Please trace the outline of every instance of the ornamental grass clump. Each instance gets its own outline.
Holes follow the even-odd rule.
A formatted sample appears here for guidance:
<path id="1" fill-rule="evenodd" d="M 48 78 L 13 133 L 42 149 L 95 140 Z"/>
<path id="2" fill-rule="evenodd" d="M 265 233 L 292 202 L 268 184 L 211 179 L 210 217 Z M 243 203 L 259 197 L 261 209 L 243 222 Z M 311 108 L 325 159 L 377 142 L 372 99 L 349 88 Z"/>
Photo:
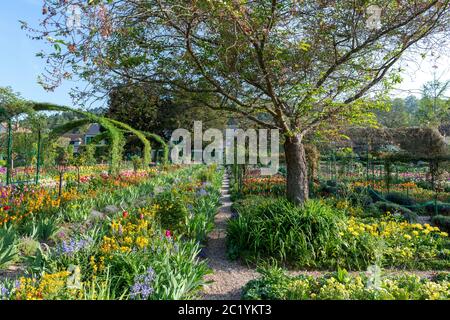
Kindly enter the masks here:
<path id="1" fill-rule="evenodd" d="M 339 234 L 345 230 L 345 216 L 343 212 L 335 210 L 321 201 L 310 200 L 303 207 L 299 207 L 282 198 L 276 199 L 255 197 L 247 200 L 245 204 L 238 206 L 239 218 L 230 221 L 228 225 L 228 251 L 231 258 L 241 257 L 252 262 L 259 258 L 274 258 L 279 261 L 288 263 L 300 267 L 331 267 L 339 264 L 342 242 Z"/>

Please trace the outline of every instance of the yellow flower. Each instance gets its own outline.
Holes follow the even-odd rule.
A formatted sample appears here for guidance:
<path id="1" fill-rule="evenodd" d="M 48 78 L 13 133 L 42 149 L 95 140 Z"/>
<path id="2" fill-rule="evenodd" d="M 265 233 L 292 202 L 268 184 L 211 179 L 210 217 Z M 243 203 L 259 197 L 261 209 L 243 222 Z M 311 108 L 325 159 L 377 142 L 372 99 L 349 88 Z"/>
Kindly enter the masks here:
<path id="1" fill-rule="evenodd" d="M 148 239 L 140 236 L 138 238 L 137 236 L 136 243 L 141 249 L 146 247 L 147 246 L 149 242 Z"/>

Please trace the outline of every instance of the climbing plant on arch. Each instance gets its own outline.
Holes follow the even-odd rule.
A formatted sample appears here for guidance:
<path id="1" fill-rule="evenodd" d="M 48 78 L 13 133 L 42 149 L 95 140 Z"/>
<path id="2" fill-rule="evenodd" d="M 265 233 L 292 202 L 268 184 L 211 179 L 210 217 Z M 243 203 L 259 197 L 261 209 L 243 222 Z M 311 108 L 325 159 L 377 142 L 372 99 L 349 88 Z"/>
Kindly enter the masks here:
<path id="1" fill-rule="evenodd" d="M 110 156 L 111 166 L 110 171 L 114 172 L 118 169 L 120 160 L 122 155 L 122 144 L 124 140 L 124 132 L 135 135 L 143 144 L 143 159 L 145 163 L 149 163 L 151 160 L 151 146 L 149 140 L 145 137 L 148 136 L 154 139 L 164 147 L 164 162 L 166 162 L 168 158 L 168 147 L 162 138 L 154 134 L 141 132 L 122 122 L 93 114 L 89 112 L 58 105 L 47 103 L 33 103 L 32 108 L 36 111 L 55 111 L 72 112 L 80 115 L 84 117 L 83 119 L 72 121 L 54 129 L 51 135 L 54 137 L 62 134 L 73 129 L 89 123 L 97 123 L 107 130 L 102 134 L 102 138 L 108 138 L 111 147 Z"/>
<path id="2" fill-rule="evenodd" d="M 169 154 L 169 147 L 167 143 L 160 136 L 153 133 L 147 132 L 142 132 L 145 136 L 156 141 L 156 142 L 160 144 L 160 145 L 163 149 L 163 154 L 162 161 L 163 163 L 167 163 L 168 162 Z"/>

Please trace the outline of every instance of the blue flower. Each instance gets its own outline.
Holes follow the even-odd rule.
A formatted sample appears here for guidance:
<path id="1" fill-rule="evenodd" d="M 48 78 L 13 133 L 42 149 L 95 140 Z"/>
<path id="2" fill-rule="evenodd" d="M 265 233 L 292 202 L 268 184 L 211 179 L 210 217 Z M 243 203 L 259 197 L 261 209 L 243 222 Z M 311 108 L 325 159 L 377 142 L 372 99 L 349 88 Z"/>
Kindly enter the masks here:
<path id="1" fill-rule="evenodd" d="M 3 285 L 0 285 L 0 298 L 5 298 L 9 297 L 10 293 L 10 290 Z"/>
<path id="2" fill-rule="evenodd" d="M 203 188 L 201 189 L 197 192 L 197 196 L 204 196 L 208 195 L 208 192 L 204 189 Z"/>
<path id="3" fill-rule="evenodd" d="M 154 271 L 150 266 L 145 273 L 141 275 L 137 275 L 134 280 L 134 283 L 130 290 L 130 298 L 136 300 L 146 300 L 153 294 L 154 290 L 152 286 L 155 275 Z"/>
<path id="4" fill-rule="evenodd" d="M 66 255 L 70 256 L 75 254 L 76 252 L 87 249 L 88 248 L 93 244 L 93 242 L 92 238 L 89 238 L 77 240 L 72 238 L 72 239 L 65 241 L 62 242 L 57 248 L 57 252 L 61 255 Z"/>

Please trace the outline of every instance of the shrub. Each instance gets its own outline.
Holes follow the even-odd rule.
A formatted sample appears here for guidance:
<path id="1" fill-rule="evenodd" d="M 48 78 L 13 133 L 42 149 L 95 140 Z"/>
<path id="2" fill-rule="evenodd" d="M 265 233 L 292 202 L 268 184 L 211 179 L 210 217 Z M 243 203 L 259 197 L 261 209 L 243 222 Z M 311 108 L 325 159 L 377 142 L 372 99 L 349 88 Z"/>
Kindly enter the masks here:
<path id="1" fill-rule="evenodd" d="M 386 214 L 380 219 L 352 217 L 346 216 L 343 210 L 328 205 L 320 201 L 309 201 L 302 207 L 298 207 L 281 198 L 251 197 L 237 202 L 234 207 L 239 213 L 238 217 L 229 221 L 227 231 L 228 254 L 230 258 L 241 258 L 252 263 L 258 259 L 270 259 L 304 268 L 328 268 L 343 267 L 354 270 L 362 270 L 375 263 L 385 267 L 395 267 L 413 269 L 440 269 L 449 267 L 448 235 L 437 228 L 429 225 L 411 224 L 396 216 Z"/>
<path id="2" fill-rule="evenodd" d="M 433 188 L 432 189 L 432 184 L 428 181 L 427 181 L 420 180 L 415 182 L 418 187 L 423 189 L 432 190 Z"/>
<path id="3" fill-rule="evenodd" d="M 136 172 L 144 167 L 144 162 L 142 158 L 141 157 L 137 155 L 133 155 L 131 158 L 131 161 L 133 166 L 133 170 Z"/>
<path id="4" fill-rule="evenodd" d="M 434 216 L 432 219 L 432 223 L 436 225 L 441 229 L 447 232 L 450 232 L 450 218 L 449 216 L 445 216 L 439 215 L 438 216 Z"/>
<path id="5" fill-rule="evenodd" d="M 276 175 L 269 177 L 251 177 L 243 179 L 242 186 L 242 194 L 247 195 L 260 195 L 281 196 L 285 194 L 286 186 L 286 182 L 284 177 Z"/>
<path id="6" fill-rule="evenodd" d="M 170 191 L 166 191 L 157 195 L 155 201 L 159 208 L 156 212 L 155 218 L 163 229 L 169 230 L 177 232 L 182 232 L 184 227 L 184 223 L 188 215 L 188 211 L 184 203 L 180 197 L 171 193 Z"/>
<path id="7" fill-rule="evenodd" d="M 433 276 L 432 279 L 433 281 L 440 282 L 445 281 L 450 282 L 450 273 L 446 272 L 440 272 Z"/>
<path id="8" fill-rule="evenodd" d="M 0 228 L 0 269 L 5 267 L 14 260 L 17 254 L 16 245 L 16 232 L 12 227 L 8 227 L 4 226 L 5 227 Z"/>
<path id="9" fill-rule="evenodd" d="M 217 165 L 215 164 L 201 170 L 197 175 L 197 179 L 202 182 L 212 182 L 214 179 L 215 174 L 217 169 Z"/>
<path id="10" fill-rule="evenodd" d="M 47 241 L 52 237 L 55 235 L 59 228 L 57 220 L 53 218 L 43 218 L 45 219 L 40 219 L 37 223 L 37 236 L 40 241 Z"/>
<path id="11" fill-rule="evenodd" d="M 433 202 L 427 204 L 424 208 L 427 214 L 433 215 L 437 212 L 439 215 L 450 216 L 450 205 L 446 203 L 444 203 L 437 201 L 436 204 Z"/>
<path id="12" fill-rule="evenodd" d="M 416 204 L 416 201 L 413 199 L 401 193 L 397 192 L 391 192 L 385 195 L 385 199 L 389 201 L 397 204 L 403 206 L 411 206 Z"/>
<path id="13" fill-rule="evenodd" d="M 416 222 L 418 218 L 417 214 L 412 211 L 409 209 L 395 203 L 391 202 L 388 202 L 380 201 L 375 203 L 376 207 L 381 211 L 385 213 L 389 212 L 393 214 L 397 213 L 402 215 L 408 222 Z"/>
<path id="14" fill-rule="evenodd" d="M 376 205 L 376 203 L 372 203 L 366 207 L 364 211 L 363 217 L 370 217 L 379 218 L 386 212 Z"/>
<path id="15" fill-rule="evenodd" d="M 40 243 L 37 241 L 30 237 L 25 237 L 21 239 L 20 240 L 17 245 L 17 248 L 23 256 L 32 256 L 36 254 L 40 247 Z"/>

